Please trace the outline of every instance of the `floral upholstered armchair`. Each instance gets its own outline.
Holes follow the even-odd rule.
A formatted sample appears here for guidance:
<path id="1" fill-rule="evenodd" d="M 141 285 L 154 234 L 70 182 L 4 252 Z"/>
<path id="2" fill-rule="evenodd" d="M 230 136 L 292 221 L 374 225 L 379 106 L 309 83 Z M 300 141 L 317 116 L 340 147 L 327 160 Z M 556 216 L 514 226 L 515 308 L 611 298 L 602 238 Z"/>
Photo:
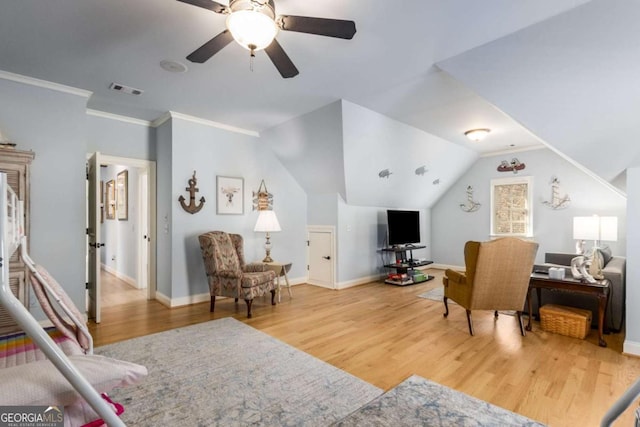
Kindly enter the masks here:
<path id="1" fill-rule="evenodd" d="M 233 297 L 237 303 L 239 298 L 244 299 L 247 305 L 247 317 L 252 318 L 251 310 L 253 299 L 271 291 L 271 303 L 275 306 L 275 294 L 276 288 L 274 284 L 275 273 L 267 268 L 266 264 L 258 263 L 245 264 L 243 252 L 243 239 L 241 235 L 235 234 L 230 234 L 220 231 L 214 231 L 200 235 L 199 240 L 210 290 L 211 300 L 210 311 L 214 312 L 215 296 Z"/>
<path id="2" fill-rule="evenodd" d="M 516 311 L 521 334 L 525 335 L 521 314 L 525 302 L 538 244 L 513 237 L 506 237 L 486 242 L 469 241 L 465 244 L 464 252 L 466 271 L 462 272 L 447 269 L 443 278 L 444 288 L 444 295 L 445 317 L 449 315 L 448 299 L 452 299 L 466 310 L 470 335 L 474 335 L 473 325 L 471 315 L 471 310 L 493 310 L 496 318 L 499 310 L 510 311 Z"/>

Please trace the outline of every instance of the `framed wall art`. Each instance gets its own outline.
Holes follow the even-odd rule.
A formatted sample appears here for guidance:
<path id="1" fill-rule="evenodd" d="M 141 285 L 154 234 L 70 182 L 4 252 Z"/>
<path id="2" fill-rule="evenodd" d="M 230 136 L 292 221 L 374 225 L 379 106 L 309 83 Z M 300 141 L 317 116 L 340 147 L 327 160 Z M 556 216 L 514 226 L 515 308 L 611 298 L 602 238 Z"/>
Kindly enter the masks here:
<path id="1" fill-rule="evenodd" d="M 244 211 L 244 178 L 233 177 L 217 176 L 216 181 L 216 196 L 217 214 L 243 215 Z"/>
<path id="2" fill-rule="evenodd" d="M 491 226 L 490 235 L 499 237 L 506 236 L 511 236 L 532 237 L 533 231 L 532 177 L 528 176 L 526 177 L 517 177 L 491 180 Z"/>
<path id="3" fill-rule="evenodd" d="M 124 170 L 117 174 L 116 184 L 117 194 L 117 212 L 118 220 L 128 220 L 128 170 Z"/>
<path id="4" fill-rule="evenodd" d="M 115 219 L 116 213 L 116 201 L 115 184 L 115 180 L 109 180 L 106 184 L 106 219 Z"/>

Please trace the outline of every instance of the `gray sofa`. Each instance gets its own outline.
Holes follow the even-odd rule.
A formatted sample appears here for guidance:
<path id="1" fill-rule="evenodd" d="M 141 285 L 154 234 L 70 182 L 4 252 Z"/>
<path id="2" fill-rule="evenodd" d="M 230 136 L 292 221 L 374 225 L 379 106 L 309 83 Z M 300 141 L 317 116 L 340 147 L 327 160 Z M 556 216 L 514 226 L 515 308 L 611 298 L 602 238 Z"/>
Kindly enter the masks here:
<path id="1" fill-rule="evenodd" d="M 611 281 L 610 293 L 606 316 L 605 328 L 617 333 L 622 329 L 625 317 L 626 279 L 626 258 L 618 256 L 609 257 L 605 255 L 605 265 L 603 269 L 603 276 Z M 593 326 L 597 328 L 598 310 L 597 299 L 589 296 L 565 292 L 559 292 L 543 290 L 542 295 L 543 304 L 551 303 L 587 309 L 592 311 Z M 552 266 L 566 266 L 566 273 L 570 278 L 571 274 L 569 267 L 576 254 L 554 253 L 545 253 L 545 267 Z M 538 314 L 538 304 L 537 297 L 532 293 L 533 312 Z"/>

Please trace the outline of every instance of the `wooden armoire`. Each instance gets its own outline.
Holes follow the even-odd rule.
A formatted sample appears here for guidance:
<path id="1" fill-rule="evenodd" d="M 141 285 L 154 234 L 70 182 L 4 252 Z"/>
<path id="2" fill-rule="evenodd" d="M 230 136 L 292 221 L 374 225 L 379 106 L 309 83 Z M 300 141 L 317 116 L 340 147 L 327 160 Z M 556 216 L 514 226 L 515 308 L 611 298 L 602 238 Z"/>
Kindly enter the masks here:
<path id="1" fill-rule="evenodd" d="M 13 148 L 0 146 L 0 171 L 7 174 L 8 183 L 24 204 L 25 226 L 25 233 L 28 239 L 30 235 L 30 171 L 31 163 L 35 156 L 34 152 L 18 150 Z M 28 270 L 22 260 L 17 250 L 10 259 L 9 269 L 10 273 L 9 276 L 11 290 L 24 305 L 29 309 L 29 295 Z M 0 334 L 4 334 L 20 330 L 19 326 L 15 322 L 8 314 L 3 307 L 0 307 Z"/>

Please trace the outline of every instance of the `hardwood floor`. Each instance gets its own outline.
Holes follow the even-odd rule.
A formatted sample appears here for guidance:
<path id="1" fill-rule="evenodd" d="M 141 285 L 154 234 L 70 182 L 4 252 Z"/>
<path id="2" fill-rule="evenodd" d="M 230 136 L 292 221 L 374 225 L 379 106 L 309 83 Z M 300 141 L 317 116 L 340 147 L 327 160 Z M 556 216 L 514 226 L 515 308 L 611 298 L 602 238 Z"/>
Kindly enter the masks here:
<path id="1" fill-rule="evenodd" d="M 521 337 L 515 316 L 501 315 L 495 320 L 492 312 L 473 312 L 475 336 L 469 336 L 464 309 L 454 305 L 450 306 L 450 316 L 443 318 L 443 303 L 416 297 L 422 292 L 441 285 L 442 271 L 429 270 L 437 279 L 421 284 L 404 287 L 373 283 L 339 291 L 334 291 L 308 285 L 294 286 L 292 300 L 284 291 L 281 304 L 270 306 L 268 296 L 254 301 L 252 319 L 247 319 L 245 302 L 234 303 L 232 299 L 218 300 L 215 314 L 209 313 L 208 303 L 168 309 L 155 301 L 134 301 L 103 308 L 101 325 L 89 324 L 96 346 L 219 318 L 231 316 L 385 390 L 391 389 L 413 373 L 552 426 L 596 426 L 608 408 L 640 374 L 640 359 L 621 354 L 624 334 L 605 335 L 608 348 L 597 347 L 597 331 L 592 330 L 584 341 L 541 331 L 538 322 L 526 337 Z M 632 425 L 636 402 L 614 425 Z"/>

